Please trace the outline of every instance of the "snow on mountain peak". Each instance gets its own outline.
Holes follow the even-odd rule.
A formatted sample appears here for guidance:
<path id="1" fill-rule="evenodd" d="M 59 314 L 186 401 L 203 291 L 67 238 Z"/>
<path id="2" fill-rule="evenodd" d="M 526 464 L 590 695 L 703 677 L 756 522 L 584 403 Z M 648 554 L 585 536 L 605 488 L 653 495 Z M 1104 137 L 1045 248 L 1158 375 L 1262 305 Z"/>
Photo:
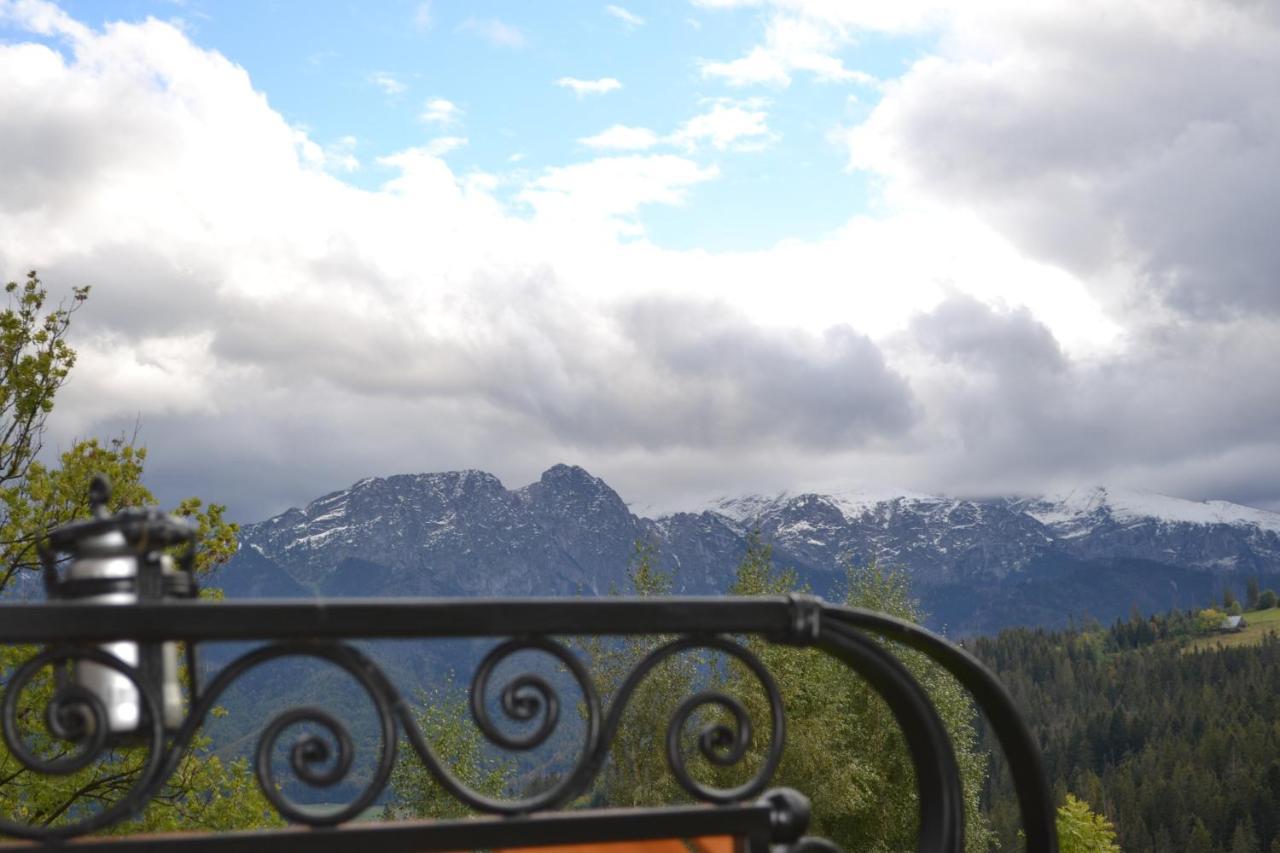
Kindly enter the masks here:
<path id="1" fill-rule="evenodd" d="M 1280 533 L 1280 514 L 1220 500 L 1198 501 L 1176 498 L 1141 490 L 1129 490 L 1098 486 L 1091 488 L 1082 488 L 1044 497 L 1036 504 L 1027 508 L 1027 513 L 1049 527 L 1075 521 L 1103 510 L 1107 511 L 1114 520 L 1123 522 L 1153 519 L 1168 523 L 1183 523 L 1201 525 L 1249 525 Z"/>
<path id="2" fill-rule="evenodd" d="M 798 492 L 782 491 L 773 496 L 753 495 L 731 498 L 718 498 L 705 508 L 742 523 L 799 499 L 811 497 L 823 500 L 835 507 L 848 520 L 856 520 L 877 506 L 899 500 L 911 502 L 935 502 L 947 500 L 936 496 L 899 489 L 854 487 L 832 492 Z"/>
<path id="3" fill-rule="evenodd" d="M 899 489 L 877 489 L 855 488 L 836 492 L 825 495 L 841 512 L 848 520 L 860 517 L 880 504 L 889 503 L 899 499 L 914 502 L 930 502 L 943 500 L 935 496 Z"/>
<path id="4" fill-rule="evenodd" d="M 721 514 L 736 522 L 743 523 L 760 515 L 771 509 L 784 503 L 790 496 L 787 492 L 781 492 L 772 497 L 757 494 L 738 497 L 723 497 L 713 500 L 704 509 Z"/>

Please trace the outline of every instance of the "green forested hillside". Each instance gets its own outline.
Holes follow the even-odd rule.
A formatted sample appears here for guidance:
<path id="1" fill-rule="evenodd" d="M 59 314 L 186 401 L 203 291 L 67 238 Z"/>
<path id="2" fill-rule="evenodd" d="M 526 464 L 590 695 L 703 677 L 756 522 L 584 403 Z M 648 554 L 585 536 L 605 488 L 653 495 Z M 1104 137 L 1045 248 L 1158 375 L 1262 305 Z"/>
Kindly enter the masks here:
<path id="1" fill-rule="evenodd" d="M 1179 615 L 1149 619 L 1134 617 L 1111 628 L 1056 632 L 1017 628 L 970 642 L 971 649 L 1001 676 L 1038 735 L 1059 799 L 1070 790 L 1113 819 L 1124 853 L 1217 853 L 1275 853 L 1280 850 L 1280 637 L 1264 634 L 1257 644 L 1195 650 L 1177 638 Z M 986 801 L 1003 850 L 1018 849 L 1016 800 L 1007 772 L 995 769 L 987 782 Z M 985 747 L 997 749 L 988 732 L 983 733 Z"/>

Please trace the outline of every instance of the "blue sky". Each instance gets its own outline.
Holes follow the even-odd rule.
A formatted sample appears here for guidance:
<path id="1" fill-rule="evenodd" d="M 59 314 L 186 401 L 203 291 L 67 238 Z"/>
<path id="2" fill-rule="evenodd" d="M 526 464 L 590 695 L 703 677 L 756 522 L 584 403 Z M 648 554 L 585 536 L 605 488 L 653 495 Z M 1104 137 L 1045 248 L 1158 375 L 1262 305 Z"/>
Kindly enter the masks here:
<path id="1" fill-rule="evenodd" d="M 445 157 L 456 171 L 518 176 L 583 159 L 592 152 L 579 142 L 617 124 L 646 127 L 664 136 L 717 102 L 755 102 L 766 117 L 769 134 L 749 151 L 719 150 L 699 152 L 698 160 L 718 167 L 718 178 L 689 192 L 685 205 L 645 207 L 638 216 L 650 239 L 669 248 L 743 249 L 830 232 L 873 203 L 868 174 L 847 168 L 847 149 L 831 137 L 833 130 L 863 120 L 879 98 L 875 85 L 822 81 L 800 72 L 786 88 L 773 84 L 742 86 L 702 75 L 701 63 L 739 58 L 760 41 L 768 17 L 757 8 L 721 9 L 671 4 L 432 2 L 358 4 L 333 2 L 79 2 L 62 4 L 73 16 L 100 27 L 112 21 L 154 18 L 178 23 L 197 45 L 217 51 L 244 67 L 272 107 L 322 145 L 346 146 L 362 165 L 342 179 L 372 189 L 393 175 L 377 158 L 444 136 L 464 137 L 468 142 Z M 899 76 L 930 47 L 930 34 L 865 33 L 836 52 L 846 65 L 883 80 Z M 581 97 L 555 82 L 566 77 L 583 80 L 616 79 L 621 89 Z M 442 97 L 458 107 L 457 121 L 445 124 L 422 121 L 425 102 Z"/>
<path id="2" fill-rule="evenodd" d="M 141 427 L 150 484 L 165 501 L 200 493 L 250 521 L 372 475 L 479 468 L 519 486 L 559 461 L 585 466 L 642 508 L 679 510 L 720 495 L 786 489 L 896 488 L 953 494 L 1040 493 L 1096 484 L 1280 507 L 1279 248 L 1270 224 L 1280 220 L 1280 18 L 1270 4 L 1131 0 L 694 0 L 662 3 L 241 3 L 0 0 L 0 281 L 37 268 L 55 296 L 80 283 L 95 289 L 74 323 L 78 363 L 49 423 L 48 450 Z"/>

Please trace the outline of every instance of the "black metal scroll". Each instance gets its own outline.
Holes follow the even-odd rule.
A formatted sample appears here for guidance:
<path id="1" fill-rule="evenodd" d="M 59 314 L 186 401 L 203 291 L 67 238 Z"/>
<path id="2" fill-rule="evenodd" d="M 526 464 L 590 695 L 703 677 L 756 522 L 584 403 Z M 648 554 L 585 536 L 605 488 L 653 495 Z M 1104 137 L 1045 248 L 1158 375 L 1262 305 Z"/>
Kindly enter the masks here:
<path id="1" fill-rule="evenodd" d="M 0 710 L 4 743 L 11 756 L 31 773 L 63 775 L 83 769 L 107 748 L 105 711 L 99 698 L 69 683 L 54 691 L 42 718 L 47 737 L 65 746 L 55 759 L 33 753 L 16 718 L 20 697 L 39 674 L 78 661 L 105 665 L 131 680 L 143 706 L 145 758 L 129 791 L 110 807 L 60 823 L 34 825 L 0 815 L 0 834 L 48 842 L 79 835 L 135 817 L 158 794 L 227 688 L 247 672 L 280 658 L 303 657 L 329 662 L 351 677 L 376 713 L 376 742 L 356 743 L 344 721 L 322 708 L 295 707 L 265 722 L 254 753 L 257 781 L 273 807 L 289 821 L 316 829 L 303 837 L 285 832 L 223 835 L 183 841 L 211 849 L 265 849 L 274 837 L 289 837 L 288 849 L 447 849 L 462 846 L 509 847 L 538 843 L 654 837 L 656 832 L 691 835 L 728 828 L 752 849 L 831 850 L 830 842 L 807 837 L 808 803 L 796 791 L 767 790 L 785 750 L 785 717 L 781 692 L 765 665 L 738 637 L 752 634 L 773 642 L 812 647 L 839 659 L 883 696 L 905 736 L 919 791 L 921 853 L 959 853 L 964 849 L 963 801 L 956 761 L 945 728 L 922 687 L 877 635 L 926 653 L 968 688 L 995 728 L 1019 786 L 1028 851 L 1056 852 L 1052 804 L 1036 745 L 1003 688 L 985 668 L 962 650 L 920 627 L 888 616 L 793 596 L 749 598 L 534 599 L 259 602 L 168 601 L 117 607 L 68 602 L 0 606 L 0 643 L 48 645 L 9 674 Z M 581 709 L 582 735 L 571 765 L 552 785 L 536 793 L 504 800 L 473 789 L 436 755 L 402 694 L 373 660 L 348 642 L 353 639 L 504 636 L 481 661 L 470 684 L 471 716 L 484 738 L 497 749 L 520 753 L 545 744 L 572 709 Z M 662 745 L 672 777 L 697 801 L 716 807 L 561 812 L 589 789 L 603 767 L 635 689 L 662 662 L 689 651 L 709 652 L 736 660 L 766 696 L 767 718 L 753 719 L 741 698 L 719 690 L 700 690 L 678 702 Z M 145 678 L 96 644 L 125 640 L 142 643 L 258 640 L 266 643 L 233 660 L 200 688 L 182 724 L 168 735 L 159 723 L 158 702 Z M 380 826 L 345 825 L 376 801 L 388 785 L 402 735 L 416 757 L 451 796 L 492 820 Z M 674 634 L 639 662 L 605 704 L 585 662 L 556 636 Z M 295 741 L 288 751 L 290 773 L 303 784 L 324 789 L 349 779 L 357 754 L 366 749 L 373 762 L 350 801 L 324 812 L 304 807 L 285 795 L 271 759 L 286 731 L 304 723 L 317 730 Z M 755 743 L 760 759 L 744 783 L 721 789 L 702 782 L 690 771 L 684 748 L 691 723 L 710 719 L 701 709 L 719 709 L 719 720 L 694 733 L 695 749 L 714 767 L 739 765 Z M 499 679 L 500 666 L 522 651 L 545 655 L 570 676 L 577 695 L 566 697 L 543 675 L 531 670 Z M 157 849 L 143 837 L 105 850 Z M 495 706 L 519 734 L 492 715 Z"/>

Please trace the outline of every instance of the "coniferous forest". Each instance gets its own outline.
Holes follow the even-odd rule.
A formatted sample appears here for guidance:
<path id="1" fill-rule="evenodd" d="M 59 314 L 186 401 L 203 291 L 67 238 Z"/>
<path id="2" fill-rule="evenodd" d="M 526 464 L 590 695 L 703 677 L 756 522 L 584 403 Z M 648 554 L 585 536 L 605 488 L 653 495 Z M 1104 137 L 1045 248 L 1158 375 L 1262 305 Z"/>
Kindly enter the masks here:
<path id="1" fill-rule="evenodd" d="M 1058 800 L 1073 792 L 1112 820 L 1125 853 L 1277 853 L 1280 849 L 1280 638 L 1271 632 L 1259 644 L 1189 650 L 1177 637 L 1184 614 L 1146 619 L 1136 615 L 1111 627 L 1061 631 L 1013 629 L 968 643 L 971 650 L 999 674 L 1038 735 Z M 1006 770 L 995 760 L 986 784 L 985 801 L 1002 850 L 1017 850 L 1017 798 Z M 981 733 L 985 750 L 999 752 L 988 731 Z"/>

